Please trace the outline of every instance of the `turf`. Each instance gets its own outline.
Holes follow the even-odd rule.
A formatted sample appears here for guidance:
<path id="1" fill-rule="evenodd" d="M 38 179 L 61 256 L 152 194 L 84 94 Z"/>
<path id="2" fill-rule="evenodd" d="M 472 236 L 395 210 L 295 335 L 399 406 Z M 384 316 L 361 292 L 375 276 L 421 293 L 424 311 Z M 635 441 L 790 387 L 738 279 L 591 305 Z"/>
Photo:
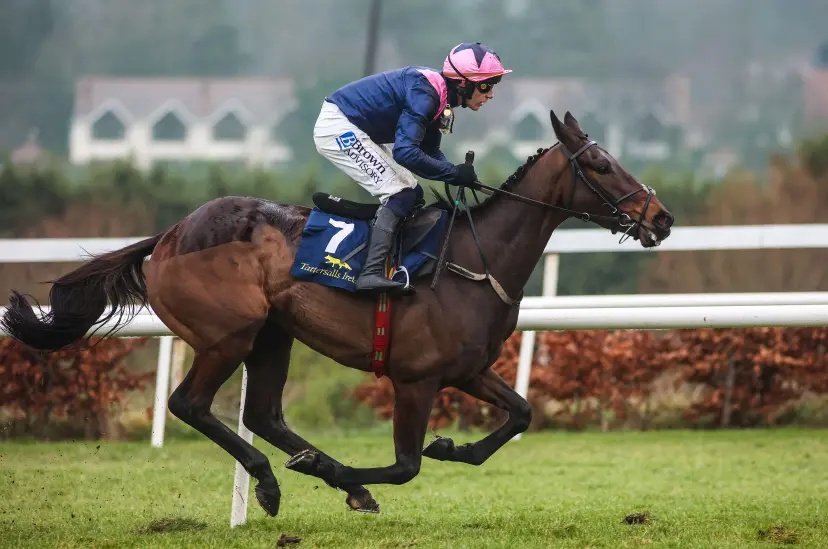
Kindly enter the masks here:
<path id="1" fill-rule="evenodd" d="M 398 548 L 575 547 L 828 547 L 828 430 L 785 430 L 771 431 L 533 434 L 511 443 L 480 467 L 425 461 L 419 476 L 404 486 L 376 486 L 371 489 L 382 508 L 378 516 L 347 511 L 342 494 L 315 480 L 283 469 L 285 456 L 258 440 L 257 444 L 270 458 L 284 491 L 280 516 L 268 518 L 252 499 L 246 526 L 229 529 L 233 460 L 210 442 L 169 440 L 160 451 L 142 443 L 0 443 L 0 546 L 74 548 L 177 547 L 274 548 L 282 534 L 302 538 L 294 547 Z M 354 436 L 308 436 L 324 450 L 347 463 L 374 466 L 389 464 L 394 457 L 390 434 Z M 480 436 L 465 434 L 455 440 L 464 441 Z"/>

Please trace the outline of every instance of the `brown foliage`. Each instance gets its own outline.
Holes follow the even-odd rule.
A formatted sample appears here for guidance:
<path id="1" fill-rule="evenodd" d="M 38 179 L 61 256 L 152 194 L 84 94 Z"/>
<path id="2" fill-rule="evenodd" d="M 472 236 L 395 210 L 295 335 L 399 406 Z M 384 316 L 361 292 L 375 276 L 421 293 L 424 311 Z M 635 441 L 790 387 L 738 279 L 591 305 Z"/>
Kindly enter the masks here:
<path id="1" fill-rule="evenodd" d="M 696 422 L 708 415 L 724 426 L 772 425 L 790 403 L 807 393 L 823 394 L 828 392 L 828 361 L 825 356 L 828 328 L 755 328 L 751 329 L 718 329 L 688 330 L 681 333 L 682 347 L 665 354 L 663 358 L 683 365 L 680 382 L 703 384 L 709 389 L 702 402 L 694 404 L 684 415 L 689 421 Z"/>
<path id="2" fill-rule="evenodd" d="M 644 331 L 583 331 L 538 333 L 528 398 L 537 412 L 550 399 L 564 404 L 558 410 L 567 426 L 580 429 L 599 420 L 603 429 L 609 428 L 609 415 L 621 423 L 627 418 L 632 407 L 646 400 L 657 378 L 671 369 L 679 372 L 677 383 L 703 386 L 703 398 L 685 410 L 686 425 L 739 426 L 767 425 L 776 423 L 793 402 L 808 392 L 818 394 L 828 393 L 828 361 L 825 356 L 828 328 L 757 328 L 753 329 L 718 329 L 676 330 L 659 333 Z M 505 418 L 489 406 L 455 389 L 448 389 L 438 393 L 430 423 L 431 427 L 444 427 L 456 421 L 489 429 L 497 427 Z M 383 380 L 362 384 L 352 393 L 356 399 L 375 409 L 379 418 L 392 418 L 395 397 L 390 382 Z M 521 335 L 517 333 L 506 342 L 502 355 L 493 367 L 509 385 L 514 386 Z"/>
<path id="3" fill-rule="evenodd" d="M 605 420 L 605 412 L 611 410 L 618 419 L 625 419 L 632 399 L 642 399 L 648 396 L 651 382 L 665 370 L 658 358 L 660 352 L 669 342 L 645 331 L 597 331 L 545 332 L 538 335 L 539 348 L 534 361 L 540 365 L 539 383 L 536 391 L 555 400 L 575 403 L 575 410 L 571 421 L 573 427 L 582 428 L 587 420 Z"/>
<path id="4" fill-rule="evenodd" d="M 23 421 L 22 430 L 27 433 L 37 432 L 55 418 L 76 425 L 83 425 L 85 437 L 96 439 L 107 434 L 108 415 L 112 407 L 121 403 L 128 391 L 139 390 L 155 376 L 154 372 L 136 373 L 127 371 L 121 363 L 136 347 L 145 344 L 146 338 L 125 339 L 121 338 L 83 340 L 56 353 L 37 353 L 11 338 L 0 340 L 0 407 L 21 416 Z"/>

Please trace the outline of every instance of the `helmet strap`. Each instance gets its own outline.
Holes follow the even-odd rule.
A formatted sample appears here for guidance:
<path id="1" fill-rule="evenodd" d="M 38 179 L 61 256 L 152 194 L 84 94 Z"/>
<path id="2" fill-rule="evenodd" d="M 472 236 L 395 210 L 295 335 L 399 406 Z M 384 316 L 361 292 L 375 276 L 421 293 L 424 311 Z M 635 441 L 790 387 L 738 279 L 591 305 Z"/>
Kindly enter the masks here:
<path id="1" fill-rule="evenodd" d="M 457 89 L 461 98 L 461 108 L 467 108 L 466 101 L 472 97 L 475 89 L 474 83 L 470 81 L 468 77 L 463 74 L 453 63 L 451 59 L 452 50 L 447 58 L 451 66 L 454 70 L 463 80 L 464 86 L 457 85 Z"/>

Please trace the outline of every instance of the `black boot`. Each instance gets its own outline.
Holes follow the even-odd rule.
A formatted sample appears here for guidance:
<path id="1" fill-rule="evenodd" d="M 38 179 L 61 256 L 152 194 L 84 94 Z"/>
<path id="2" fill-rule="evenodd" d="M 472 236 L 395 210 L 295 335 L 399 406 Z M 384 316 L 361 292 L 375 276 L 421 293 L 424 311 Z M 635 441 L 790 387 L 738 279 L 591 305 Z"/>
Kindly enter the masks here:
<path id="1" fill-rule="evenodd" d="M 406 290 L 402 290 L 405 286 L 404 282 L 393 281 L 386 277 L 386 259 L 391 249 L 396 229 L 401 220 L 393 210 L 381 205 L 378 209 L 370 232 L 366 262 L 356 282 L 356 287 L 358 292 L 378 294 L 384 292 L 394 293 L 409 292 L 413 290 L 411 286 Z"/>

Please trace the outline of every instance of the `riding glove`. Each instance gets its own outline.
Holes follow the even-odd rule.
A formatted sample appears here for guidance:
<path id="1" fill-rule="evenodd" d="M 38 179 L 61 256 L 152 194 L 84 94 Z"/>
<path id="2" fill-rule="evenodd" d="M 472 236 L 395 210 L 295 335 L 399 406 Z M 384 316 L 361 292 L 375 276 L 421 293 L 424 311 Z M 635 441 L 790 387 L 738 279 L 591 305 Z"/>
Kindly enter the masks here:
<path id="1" fill-rule="evenodd" d="M 471 188 L 481 188 L 478 182 L 476 173 L 472 164 L 462 163 L 464 164 L 457 164 L 458 174 L 454 179 L 448 182 L 450 185 L 463 186 Z"/>

